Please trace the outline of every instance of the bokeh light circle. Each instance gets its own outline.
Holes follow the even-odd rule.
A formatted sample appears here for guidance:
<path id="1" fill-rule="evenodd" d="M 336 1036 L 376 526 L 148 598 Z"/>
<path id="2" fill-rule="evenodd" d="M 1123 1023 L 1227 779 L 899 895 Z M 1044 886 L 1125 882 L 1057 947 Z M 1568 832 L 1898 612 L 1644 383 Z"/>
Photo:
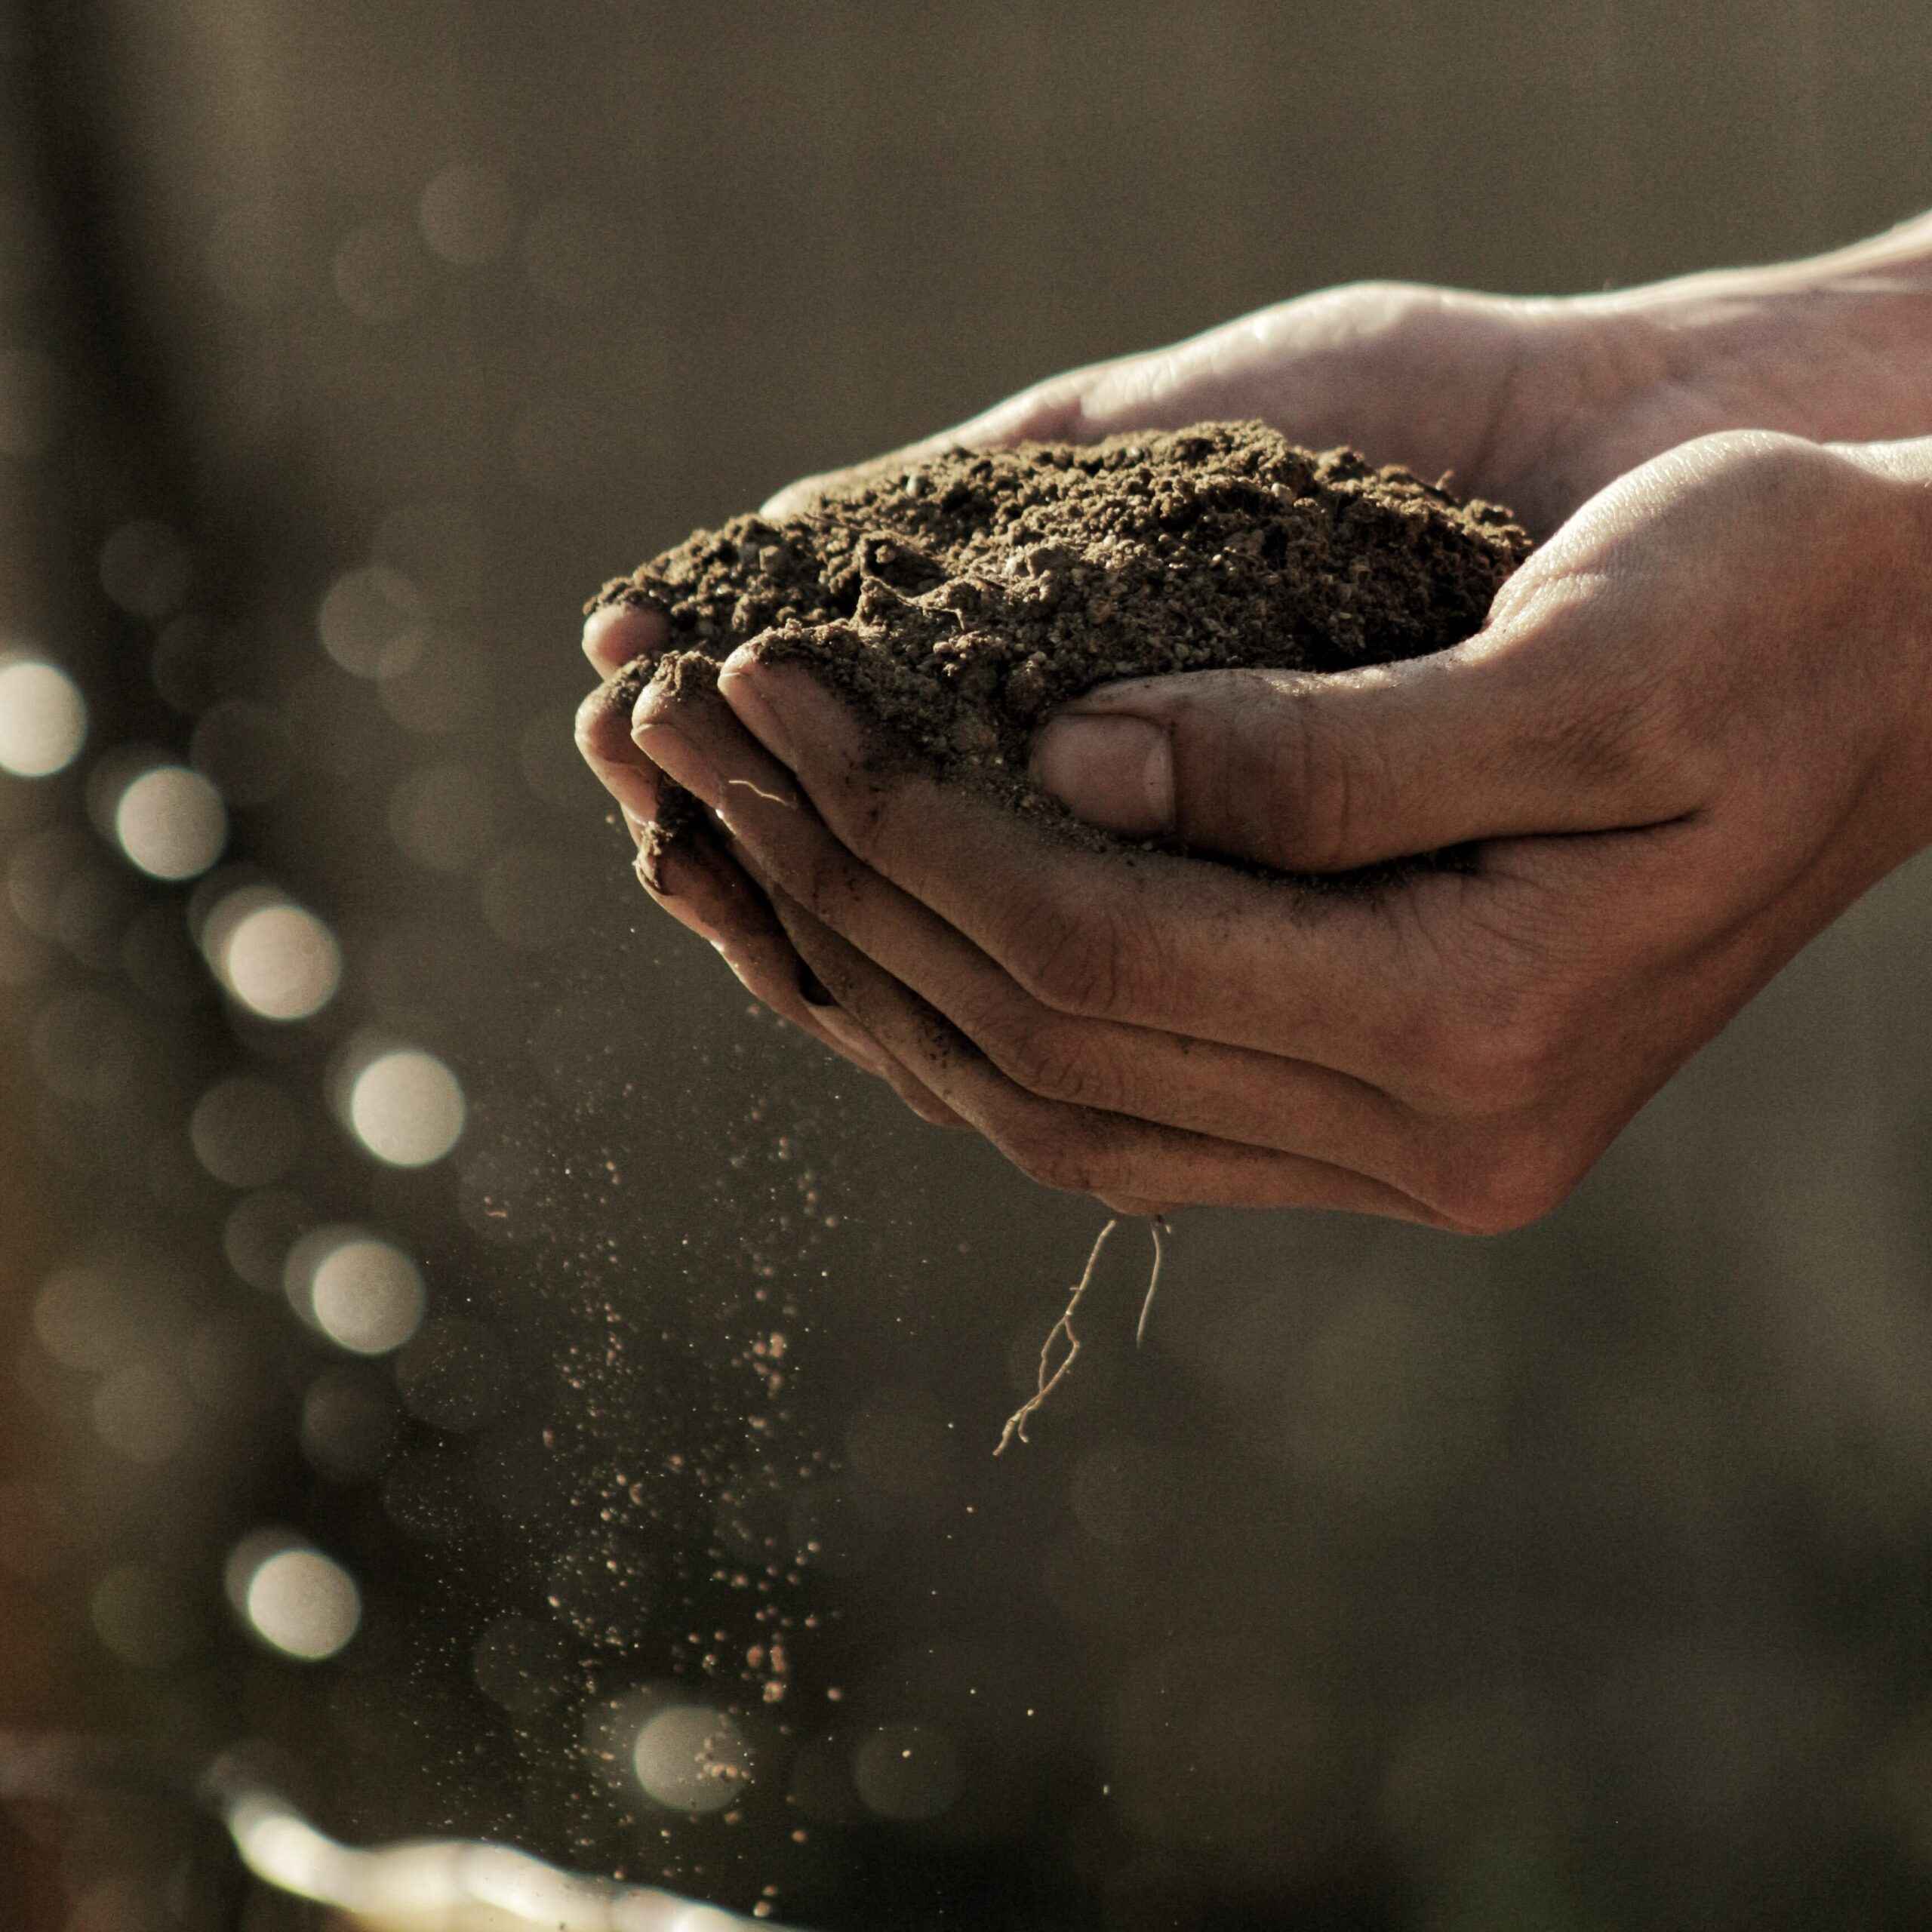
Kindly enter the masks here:
<path id="1" fill-rule="evenodd" d="M 515 217 L 508 185 L 500 171 L 489 166 L 458 163 L 445 168 L 429 181 L 420 196 L 418 211 L 419 226 L 431 249 L 445 261 L 458 266 L 475 266 L 495 258 L 507 245 Z"/>
<path id="2" fill-rule="evenodd" d="M 444 1158 L 457 1143 L 466 1121 L 466 1104 L 461 1086 L 454 1072 L 437 1057 L 417 1048 L 397 1048 L 377 1055 L 355 1076 L 349 1091 L 347 1112 L 351 1130 L 368 1151 L 385 1164 L 407 1168 L 428 1165 Z"/>
<path id="3" fill-rule="evenodd" d="M 140 1355 L 145 1340 L 140 1309 L 118 1275 L 104 1268 L 82 1265 L 64 1267 L 47 1278 L 35 1297 L 31 1315 L 35 1336 L 48 1356 L 67 1368 L 103 1374 Z"/>
<path id="4" fill-rule="evenodd" d="M 343 964 L 339 945 L 328 926 L 318 917 L 269 888 L 251 887 L 235 890 L 213 909 L 204 929 L 202 943 L 211 968 L 231 995 L 258 1017 L 286 1023 L 310 1017 L 328 1004 L 340 986 Z"/>
<path id="5" fill-rule="evenodd" d="M 414 1261 L 396 1244 L 358 1227 L 337 1225 L 315 1229 L 294 1244 L 285 1266 L 285 1288 L 296 1310 L 339 1346 L 355 1355 L 387 1354 L 411 1340 L 421 1324 L 427 1300 L 423 1279 Z"/>
<path id="6" fill-rule="evenodd" d="M 16 656 L 0 660 L 0 770 L 17 777 L 41 778 L 63 770 L 78 753 L 87 734 L 87 712 L 84 699 L 72 679 L 58 666 L 41 658 Z"/>
<path id="7" fill-rule="evenodd" d="M 751 1755 L 743 1734 L 729 1715 L 709 1706 L 680 1703 L 657 1711 L 640 1728 L 632 1755 L 637 1780 L 647 1796 L 666 1807 L 698 1814 L 725 1810 L 740 1800 L 751 1776 Z"/>
<path id="8" fill-rule="evenodd" d="M 252 1632 L 270 1648 L 300 1662 L 319 1662 L 336 1655 L 352 1640 L 362 1620 L 361 1593 L 349 1573 L 336 1561 L 285 1531 L 264 1530 L 251 1533 L 236 1544 L 226 1565 L 225 1583 L 230 1601 Z"/>
<path id="9" fill-rule="evenodd" d="M 396 675 L 410 668 L 421 654 L 422 642 L 419 626 L 424 609 L 420 592 L 403 573 L 383 565 L 360 567 L 345 571 L 332 583 L 318 611 L 317 634 L 329 657 L 350 674 L 367 678 Z"/>
<path id="10" fill-rule="evenodd" d="M 155 765 L 131 780 L 122 792 L 113 814 L 115 837 L 130 862 L 153 878 L 174 882 L 197 877 L 215 863 L 227 841 L 227 812 L 220 793 L 206 778 L 185 765 Z"/>
<path id="11" fill-rule="evenodd" d="M 198 1159 L 211 1175 L 232 1187 L 258 1188 L 281 1177 L 294 1164 L 300 1152 L 303 1134 L 301 1117 L 295 1106 L 278 1088 L 263 1079 L 246 1075 L 232 1076 L 215 1084 L 198 1101 L 189 1121 L 190 1141 Z"/>

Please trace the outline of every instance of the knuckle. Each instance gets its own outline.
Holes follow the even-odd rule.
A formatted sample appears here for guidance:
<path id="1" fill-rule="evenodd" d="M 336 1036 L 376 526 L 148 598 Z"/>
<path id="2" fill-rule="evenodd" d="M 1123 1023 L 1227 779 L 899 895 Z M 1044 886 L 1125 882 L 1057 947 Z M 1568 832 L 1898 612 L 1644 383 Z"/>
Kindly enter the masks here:
<path id="1" fill-rule="evenodd" d="M 1269 727 L 1260 750 L 1258 783 L 1244 786 L 1251 805 L 1265 814 L 1266 823 L 1258 829 L 1267 847 L 1291 868 L 1316 873 L 1343 869 L 1359 844 L 1358 821 L 1364 801 L 1380 793 L 1377 777 L 1381 755 L 1373 743 L 1346 743 L 1315 688 L 1277 686 L 1266 713 Z"/>
<path id="2" fill-rule="evenodd" d="M 1096 1181 L 1094 1163 L 1077 1129 L 1070 1124 L 1036 1116 L 1031 1109 L 1003 1124 L 996 1137 L 1001 1152 L 1034 1182 L 1056 1191 L 1091 1192 Z"/>
<path id="3" fill-rule="evenodd" d="M 1672 454 L 1692 476 L 1691 487 L 1708 514 L 1766 523 L 1770 531 L 1781 528 L 1785 519 L 1806 516 L 1840 469 L 1839 459 L 1819 445 L 1783 432 L 1754 429 L 1718 431 L 1693 440 Z"/>
<path id="4" fill-rule="evenodd" d="M 1079 1030 L 1043 1016 L 1002 1014 L 974 1035 L 994 1065 L 1015 1084 L 1035 1096 L 1064 1103 L 1104 1107 L 1110 1104 L 1112 1085 L 1092 1052 L 1092 1042 Z"/>
<path id="5" fill-rule="evenodd" d="M 1574 1157 L 1563 1140 L 1546 1131 L 1534 1134 L 1517 1134 L 1500 1136 L 1447 1204 L 1458 1226 L 1471 1233 L 1488 1235 L 1512 1232 L 1540 1220 L 1560 1206 L 1574 1189 L 1588 1164 Z"/>
<path id="6" fill-rule="evenodd" d="M 1016 925 L 1008 968 L 1023 990 L 1044 1004 L 1063 1014 L 1103 1017 L 1113 1011 L 1119 997 L 1120 976 L 1117 952 L 1106 921 L 1060 907 L 1035 906 L 1024 909 Z"/>

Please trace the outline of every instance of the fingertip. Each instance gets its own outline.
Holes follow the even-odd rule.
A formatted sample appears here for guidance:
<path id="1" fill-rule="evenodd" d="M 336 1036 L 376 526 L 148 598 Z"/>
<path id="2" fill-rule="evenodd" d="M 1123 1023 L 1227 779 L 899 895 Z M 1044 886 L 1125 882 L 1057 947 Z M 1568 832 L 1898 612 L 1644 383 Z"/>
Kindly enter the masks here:
<path id="1" fill-rule="evenodd" d="M 782 707 L 790 681 L 782 673 L 774 676 L 774 667 L 762 663 L 747 650 L 740 648 L 720 667 L 718 691 L 740 723 L 783 764 L 792 764 L 792 739 L 774 700 Z"/>
<path id="2" fill-rule="evenodd" d="M 591 763 L 634 761 L 630 721 L 632 709 L 614 685 L 605 682 L 591 690 L 580 704 L 574 721 L 574 736 L 579 750 Z"/>
<path id="3" fill-rule="evenodd" d="M 618 602 L 598 606 L 586 619 L 582 633 L 582 649 L 600 677 L 608 681 L 617 676 L 628 663 L 660 648 L 668 634 L 668 623 L 663 612 L 644 606 Z"/>
<path id="4" fill-rule="evenodd" d="M 787 660 L 774 661 L 748 645 L 734 653 L 720 667 L 718 689 L 742 725 L 762 743 L 777 760 L 798 771 L 807 761 L 817 769 L 862 756 L 869 743 L 867 726 L 848 698 L 804 664 Z"/>
<path id="5" fill-rule="evenodd" d="M 652 764 L 641 758 L 629 731 L 629 707 L 614 696 L 612 687 L 605 685 L 592 691 L 579 707 L 574 728 L 577 749 L 595 777 L 627 814 L 647 822 L 656 817 L 661 801 L 657 771 Z"/>
<path id="6" fill-rule="evenodd" d="M 902 1088 L 894 1088 L 903 1103 L 923 1123 L 942 1131 L 955 1131 L 967 1129 L 968 1123 L 951 1109 L 923 1093 L 915 1093 Z"/>
<path id="7" fill-rule="evenodd" d="M 808 507 L 822 492 L 824 479 L 815 475 L 798 480 L 774 493 L 760 506 L 758 514 L 767 520 L 777 521 L 788 518 Z"/>

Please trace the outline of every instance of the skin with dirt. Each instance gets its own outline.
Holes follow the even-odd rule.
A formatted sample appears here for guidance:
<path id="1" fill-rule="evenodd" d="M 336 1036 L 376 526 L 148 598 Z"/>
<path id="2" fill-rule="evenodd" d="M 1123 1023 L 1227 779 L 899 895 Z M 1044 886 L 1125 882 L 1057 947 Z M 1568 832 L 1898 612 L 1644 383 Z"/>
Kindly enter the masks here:
<path id="1" fill-rule="evenodd" d="M 915 761 L 987 789 L 1085 843 L 1114 842 L 1074 820 L 1025 776 L 1032 735 L 1053 709 L 1109 679 L 1243 666 L 1327 672 L 1419 656 L 1464 639 L 1479 628 L 1497 589 L 1531 547 L 1509 512 L 1340 449 L 1310 453 L 1257 423 L 1114 437 L 1091 446 L 1029 444 L 984 454 L 961 450 L 838 488 L 783 521 L 747 515 L 692 537 L 603 589 L 589 608 L 618 603 L 660 612 L 669 629 L 663 645 L 619 680 L 617 701 L 629 704 L 652 678 L 681 688 L 747 644 L 765 657 L 805 662 L 881 725 L 880 757 Z M 696 802 L 670 787 L 653 838 L 660 852 L 697 822 Z"/>

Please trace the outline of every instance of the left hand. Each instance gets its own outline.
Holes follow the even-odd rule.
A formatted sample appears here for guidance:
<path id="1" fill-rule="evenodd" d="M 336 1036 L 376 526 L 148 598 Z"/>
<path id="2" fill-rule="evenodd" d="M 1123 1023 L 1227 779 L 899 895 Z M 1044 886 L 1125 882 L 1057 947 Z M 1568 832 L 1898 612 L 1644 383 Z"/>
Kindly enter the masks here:
<path id="1" fill-rule="evenodd" d="M 1438 655 L 1340 676 L 1222 672 L 1127 684 L 1081 700 L 1043 735 L 1035 771 L 1087 817 L 1131 832 L 1171 825 L 1195 848 L 1306 875 L 1466 847 L 1468 867 L 1419 870 L 1374 892 L 1322 891 L 1190 857 L 1075 850 L 968 789 L 869 767 L 866 731 L 803 671 L 737 653 L 715 696 L 641 702 L 634 730 L 647 758 L 709 805 L 796 953 L 913 1087 L 983 1132 L 1035 1178 L 1136 1211 L 1189 1203 L 1349 1208 L 1475 1232 L 1515 1227 L 1559 1202 L 1638 1108 L 1811 937 L 1932 833 L 1932 645 L 1923 610 L 1929 511 L 1904 445 L 1829 448 L 1789 437 L 1736 432 L 1700 438 L 1602 490 L 1505 587 L 1481 634 Z"/>

